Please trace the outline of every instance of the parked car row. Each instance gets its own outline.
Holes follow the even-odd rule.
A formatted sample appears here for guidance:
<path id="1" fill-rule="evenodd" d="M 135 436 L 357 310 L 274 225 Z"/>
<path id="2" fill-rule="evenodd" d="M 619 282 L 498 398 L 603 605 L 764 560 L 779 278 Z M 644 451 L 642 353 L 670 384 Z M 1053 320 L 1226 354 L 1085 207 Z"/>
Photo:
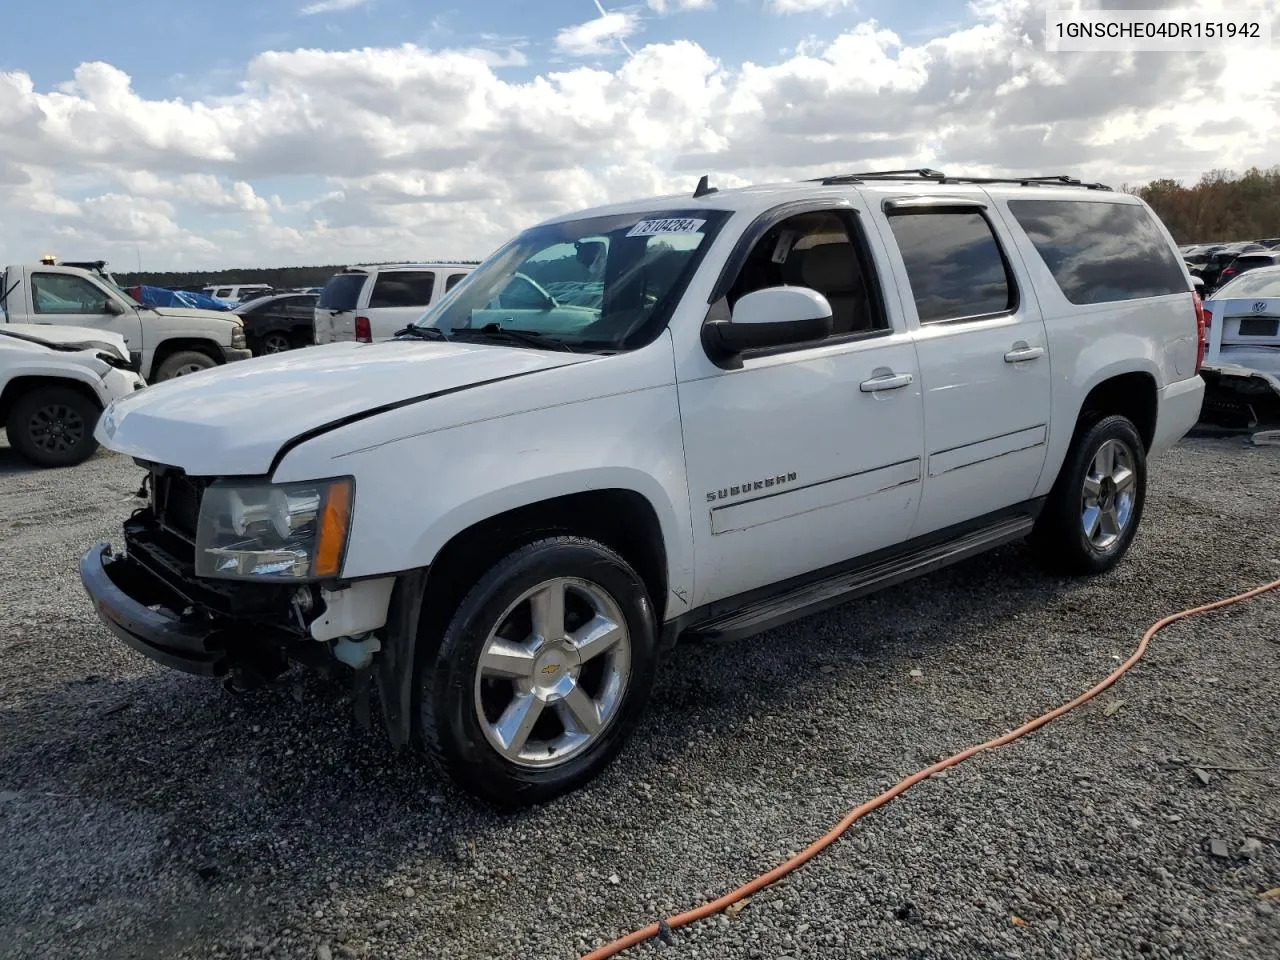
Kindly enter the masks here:
<path id="1" fill-rule="evenodd" d="M 1242 242 L 1185 245 L 1179 249 L 1193 277 L 1197 277 L 1204 281 L 1204 293 L 1208 295 L 1225 283 L 1245 272 L 1262 267 L 1280 264 L 1280 237 Z"/>

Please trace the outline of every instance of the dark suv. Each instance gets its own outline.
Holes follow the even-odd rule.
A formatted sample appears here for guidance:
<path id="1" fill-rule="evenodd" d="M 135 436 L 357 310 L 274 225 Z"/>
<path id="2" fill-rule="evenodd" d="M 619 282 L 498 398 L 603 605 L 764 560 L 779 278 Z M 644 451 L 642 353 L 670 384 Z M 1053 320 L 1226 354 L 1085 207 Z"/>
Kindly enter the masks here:
<path id="1" fill-rule="evenodd" d="M 234 311 L 243 321 L 247 343 L 255 356 L 277 353 L 314 344 L 314 310 L 318 298 L 316 294 L 296 293 L 273 294 L 237 305 Z"/>

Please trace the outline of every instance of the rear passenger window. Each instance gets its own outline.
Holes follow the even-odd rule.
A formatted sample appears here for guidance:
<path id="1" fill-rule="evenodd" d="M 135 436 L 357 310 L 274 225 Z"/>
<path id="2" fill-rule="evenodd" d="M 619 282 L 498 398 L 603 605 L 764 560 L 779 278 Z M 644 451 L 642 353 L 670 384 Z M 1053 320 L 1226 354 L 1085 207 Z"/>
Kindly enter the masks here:
<path id="1" fill-rule="evenodd" d="M 1021 199 L 1008 201 L 1009 209 L 1028 236 L 1055 279 L 1064 296 L 1073 304 L 1083 305 L 1189 293 L 1189 283 L 1173 250 L 1146 208 L 1137 204 L 1091 201 Z"/>
<path id="2" fill-rule="evenodd" d="M 414 272 L 404 271 L 383 273 L 377 277 L 369 303 L 369 308 L 392 307 L 424 307 L 430 304 L 436 275 L 430 272 Z"/>
<path id="3" fill-rule="evenodd" d="M 957 210 L 949 212 L 906 212 L 890 214 L 889 222 L 902 255 L 921 324 L 981 318 L 1008 312 L 1016 306 L 1015 289 L 1003 255 L 990 225 L 979 211 Z"/>
<path id="4" fill-rule="evenodd" d="M 449 276 L 446 282 L 445 290 L 447 292 L 453 289 L 467 274 L 456 273 Z"/>

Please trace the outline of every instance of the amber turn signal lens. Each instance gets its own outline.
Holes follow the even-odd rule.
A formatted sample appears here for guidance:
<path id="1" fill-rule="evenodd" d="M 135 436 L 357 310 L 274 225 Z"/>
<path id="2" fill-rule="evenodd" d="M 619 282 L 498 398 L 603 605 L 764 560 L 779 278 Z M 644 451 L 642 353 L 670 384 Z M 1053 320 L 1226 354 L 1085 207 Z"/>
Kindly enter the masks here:
<path id="1" fill-rule="evenodd" d="M 352 498 L 352 482 L 349 478 L 332 482 L 328 489 L 321 515 L 312 575 L 322 577 L 336 577 L 339 573 L 350 521 Z"/>

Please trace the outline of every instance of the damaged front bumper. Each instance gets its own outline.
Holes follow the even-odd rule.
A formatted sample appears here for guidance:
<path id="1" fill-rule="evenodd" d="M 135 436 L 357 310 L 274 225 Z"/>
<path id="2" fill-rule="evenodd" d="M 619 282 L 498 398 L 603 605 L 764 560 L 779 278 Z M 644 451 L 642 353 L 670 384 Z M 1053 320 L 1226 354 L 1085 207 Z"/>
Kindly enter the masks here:
<path id="1" fill-rule="evenodd" d="M 298 598 L 288 598 L 282 590 L 257 596 L 249 607 L 261 616 L 236 616 L 233 604 L 219 604 L 195 582 L 185 582 L 166 567 L 166 561 L 141 550 L 116 554 L 108 543 L 98 543 L 81 557 L 79 568 L 81 581 L 100 618 L 116 636 L 134 650 L 171 669 L 212 679 L 232 675 L 240 686 L 254 686 L 283 673 L 291 659 L 305 659 L 309 647 L 324 655 L 324 647 L 309 641 Z"/>
<path id="2" fill-rule="evenodd" d="M 79 567 L 81 580 L 99 616 L 118 638 L 137 651 L 169 668 L 204 677 L 221 677 L 229 671 L 227 646 L 218 629 L 207 622 L 187 620 L 163 608 L 174 600 L 158 581 L 128 557 L 114 555 L 108 543 L 98 543 L 81 558 Z"/>
<path id="3" fill-rule="evenodd" d="M 206 677 L 230 677 L 233 688 L 244 689 L 270 682 L 288 669 L 291 662 L 327 671 L 368 669 L 382 645 L 378 636 L 387 621 L 389 603 L 396 577 L 377 578 L 342 584 L 269 584 L 196 577 L 194 567 L 194 540 L 179 508 L 165 512 L 162 521 L 151 507 L 137 511 L 124 525 L 124 549 L 117 554 L 108 543 L 99 543 L 84 554 L 79 564 L 82 583 L 101 619 L 116 636 L 134 650 L 171 669 Z"/>

